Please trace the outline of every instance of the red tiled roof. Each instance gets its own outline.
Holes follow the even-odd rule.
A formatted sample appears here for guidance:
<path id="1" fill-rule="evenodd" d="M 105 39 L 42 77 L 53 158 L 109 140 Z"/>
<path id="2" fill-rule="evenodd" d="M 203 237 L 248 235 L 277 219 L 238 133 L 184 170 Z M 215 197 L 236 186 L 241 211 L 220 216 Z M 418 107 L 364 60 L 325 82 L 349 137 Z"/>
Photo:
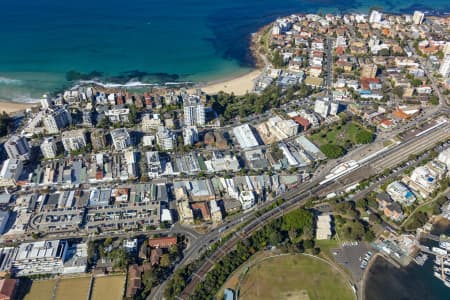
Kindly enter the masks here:
<path id="1" fill-rule="evenodd" d="M 16 279 L 3 279 L 1 280 L 0 281 L 0 299 L 4 299 L 4 300 L 8 299 L 12 299 L 16 287 L 16 283 L 17 283 Z"/>
<path id="2" fill-rule="evenodd" d="M 157 238 L 149 239 L 149 246 L 153 248 L 167 248 L 177 244 L 177 238 L 175 237 L 163 237 L 161 238 Z"/>
<path id="3" fill-rule="evenodd" d="M 310 124 L 310 122 L 306 119 L 302 117 L 298 116 L 296 117 L 294 117 L 293 120 L 300 125 L 305 129 L 309 128 Z"/>
<path id="4" fill-rule="evenodd" d="M 197 209 L 201 211 L 202 216 L 204 220 L 209 220 L 211 217 L 210 211 L 206 203 L 194 203 L 191 205 L 192 209 Z"/>

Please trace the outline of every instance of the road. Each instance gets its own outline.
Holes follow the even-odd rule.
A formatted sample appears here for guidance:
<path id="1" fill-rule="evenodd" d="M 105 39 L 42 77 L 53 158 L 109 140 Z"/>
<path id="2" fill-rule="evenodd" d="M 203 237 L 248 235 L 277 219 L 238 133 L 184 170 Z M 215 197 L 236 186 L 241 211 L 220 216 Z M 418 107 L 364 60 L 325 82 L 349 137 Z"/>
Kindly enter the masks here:
<path id="1" fill-rule="evenodd" d="M 439 106 L 442 108 L 448 108 L 449 104 L 448 103 L 448 97 L 444 97 L 441 92 L 434 76 L 433 75 L 434 70 L 433 69 L 430 63 L 430 61 L 425 58 L 424 58 L 418 54 L 415 47 L 414 46 L 412 41 L 411 40 L 408 44 L 410 49 L 419 60 L 421 64 L 425 69 L 427 78 L 430 80 L 433 91 L 434 92 L 436 93 L 439 99 Z"/>
<path id="2" fill-rule="evenodd" d="M 296 190 L 292 190 L 283 195 L 285 202 L 281 205 L 253 219 L 255 211 L 248 212 L 241 217 L 238 217 L 210 232 L 197 240 L 193 246 L 185 252 L 185 256 L 178 266 L 183 266 L 197 258 L 202 253 L 201 249 L 205 249 L 212 243 L 220 238 L 220 233 L 226 229 L 247 221 L 248 223 L 213 253 L 203 262 L 190 279 L 189 283 L 179 298 L 186 299 L 192 293 L 197 285 L 204 277 L 214 264 L 235 247 L 238 242 L 260 228 L 268 222 L 281 216 L 287 212 L 300 206 L 304 205 L 311 195 L 319 194 L 320 191 L 327 188 L 327 184 L 323 185 L 318 184 L 326 177 L 323 175 L 301 186 Z M 387 151 L 375 156 L 363 164 L 357 169 L 338 179 L 342 181 L 346 177 L 354 176 L 354 173 L 359 171 L 359 169 L 367 166 L 380 160 L 389 160 L 393 157 L 398 157 L 397 152 L 404 154 L 405 149 L 409 149 L 408 154 L 417 154 L 420 150 L 410 145 L 422 144 L 431 147 L 438 142 L 449 137 L 448 130 L 448 126 L 444 127 L 436 128 L 426 135 L 416 136 L 406 143 L 400 144 Z M 149 299 L 162 299 L 162 294 L 165 285 L 163 284 L 155 288 Z M 365 174 L 360 180 L 367 178 L 371 174 Z M 446 135 L 442 136 L 443 131 Z"/>
<path id="3" fill-rule="evenodd" d="M 331 38 L 327 38 L 326 43 L 326 81 L 325 85 L 327 92 L 327 93 L 331 100 L 331 88 L 333 75 L 332 72 L 332 67 L 334 63 L 332 52 L 333 48 L 333 39 Z"/>

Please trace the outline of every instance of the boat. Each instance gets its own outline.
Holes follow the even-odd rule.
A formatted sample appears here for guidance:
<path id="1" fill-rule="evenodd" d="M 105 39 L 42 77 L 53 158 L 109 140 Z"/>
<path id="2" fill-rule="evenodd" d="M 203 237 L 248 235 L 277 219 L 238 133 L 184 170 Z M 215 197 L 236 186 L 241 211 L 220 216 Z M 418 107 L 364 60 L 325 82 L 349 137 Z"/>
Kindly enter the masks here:
<path id="1" fill-rule="evenodd" d="M 442 241 L 439 243 L 439 247 L 444 249 L 448 251 L 450 250 L 450 242 L 448 241 Z"/>
<path id="2" fill-rule="evenodd" d="M 441 280 L 442 280 L 441 274 L 438 272 L 434 272 L 434 276 Z"/>
<path id="3" fill-rule="evenodd" d="M 444 284 L 448 287 L 450 288 L 450 282 L 448 280 L 444 280 Z"/>

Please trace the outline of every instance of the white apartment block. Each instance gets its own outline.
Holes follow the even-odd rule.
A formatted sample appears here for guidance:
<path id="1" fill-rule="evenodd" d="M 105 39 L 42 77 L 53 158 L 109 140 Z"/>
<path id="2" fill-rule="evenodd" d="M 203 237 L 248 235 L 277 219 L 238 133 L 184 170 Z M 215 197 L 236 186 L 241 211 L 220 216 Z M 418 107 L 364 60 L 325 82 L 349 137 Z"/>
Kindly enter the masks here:
<path id="1" fill-rule="evenodd" d="M 24 243 L 19 246 L 13 258 L 12 267 L 14 273 L 18 276 L 26 276 L 40 274 L 58 274 L 63 272 L 64 268 L 64 262 L 68 246 L 66 241 L 56 240 L 49 241 L 43 241 L 28 243 Z"/>
<path id="2" fill-rule="evenodd" d="M 199 97 L 194 95 L 190 95 L 187 99 L 186 98 L 183 104 L 184 108 L 184 124 L 187 126 L 194 126 L 192 125 L 204 126 L 205 124 L 205 108 Z"/>
<path id="3" fill-rule="evenodd" d="M 27 141 L 24 137 L 21 137 L 14 135 L 5 142 L 4 145 L 5 150 L 9 158 L 12 159 L 26 160 L 30 159 L 30 148 Z"/>
<path id="4" fill-rule="evenodd" d="M 445 78 L 450 76 L 450 54 L 446 54 L 443 60 L 439 69 L 439 73 Z"/>
<path id="5" fill-rule="evenodd" d="M 55 158 L 57 154 L 57 147 L 56 143 L 53 138 L 45 138 L 40 147 L 42 153 L 45 158 L 50 159 Z"/>
<path id="6" fill-rule="evenodd" d="M 150 114 L 146 114 L 142 117 L 141 126 L 142 131 L 147 132 L 155 131 L 160 126 L 162 126 L 162 123 L 158 116 L 159 115 L 150 116 Z"/>
<path id="7" fill-rule="evenodd" d="M 52 111 L 44 116 L 43 120 L 44 126 L 48 133 L 50 134 L 54 134 L 58 133 L 61 129 L 66 127 L 71 124 L 72 120 L 70 113 L 70 112 L 63 108 L 60 109 Z"/>
<path id="8" fill-rule="evenodd" d="M 157 178 L 162 172 L 162 167 L 159 155 L 160 154 L 156 151 L 147 151 L 149 152 L 145 152 L 145 156 L 147 165 L 148 178 Z"/>
<path id="9" fill-rule="evenodd" d="M 314 111 L 320 115 L 324 118 L 325 118 L 329 115 L 330 111 L 330 108 L 329 103 L 327 100 L 317 99 L 315 102 Z"/>
<path id="10" fill-rule="evenodd" d="M 111 136 L 115 150 L 120 151 L 121 151 L 131 146 L 131 140 L 130 136 L 128 132 L 125 128 L 119 128 L 111 131 Z"/>
<path id="11" fill-rule="evenodd" d="M 62 137 L 61 137 L 64 148 L 67 152 L 80 150 L 81 149 L 87 145 L 87 144 L 83 128 L 78 130 L 66 131 L 62 133 Z"/>
<path id="12" fill-rule="evenodd" d="M 269 119 L 266 124 L 268 125 L 270 131 L 275 134 L 279 139 L 283 139 L 294 136 L 298 133 L 298 128 L 299 128 L 298 124 L 294 121 L 290 119 L 288 120 L 284 120 L 280 118 L 282 117 L 277 116 Z"/>
<path id="13" fill-rule="evenodd" d="M 320 115 L 324 118 L 325 118 L 330 115 L 336 116 L 339 112 L 339 103 L 334 101 L 330 101 L 327 97 L 322 99 L 316 99 L 315 104 L 314 111 Z"/>
<path id="14" fill-rule="evenodd" d="M 175 145 L 175 137 L 171 131 L 165 127 L 161 126 L 158 129 L 156 136 L 157 144 L 164 150 L 173 150 Z"/>
<path id="15" fill-rule="evenodd" d="M 401 204 L 410 205 L 415 202 L 416 198 L 414 194 L 410 191 L 408 187 L 402 183 L 397 181 L 393 182 L 387 186 L 386 191 L 393 200 L 400 203 Z"/>
<path id="16" fill-rule="evenodd" d="M 243 149 L 247 149 L 258 146 L 260 144 L 259 143 L 253 132 L 251 128 L 248 124 L 244 124 L 233 128 L 233 133 L 235 136 L 239 144 Z"/>
<path id="17" fill-rule="evenodd" d="M 413 15 L 413 18 L 412 19 L 414 24 L 418 25 L 422 24 L 423 21 L 425 16 L 423 12 L 419 11 L 415 11 Z"/>
<path id="18" fill-rule="evenodd" d="M 220 223 L 222 220 L 222 214 L 221 209 L 216 200 L 212 200 L 209 202 L 210 206 L 211 219 L 214 224 Z"/>
<path id="19" fill-rule="evenodd" d="M 188 126 L 183 128 L 183 135 L 184 145 L 186 146 L 190 146 L 197 142 L 199 140 L 198 135 L 198 131 L 196 126 Z"/>
<path id="20" fill-rule="evenodd" d="M 0 175 L 0 187 L 3 187 L 16 186 L 17 181 L 19 178 L 21 174 L 23 169 L 23 165 L 22 161 L 15 159 L 8 159 L 3 162 L 2 170 L 1 168 Z"/>
<path id="21" fill-rule="evenodd" d="M 243 211 L 244 210 L 251 208 L 255 203 L 255 196 L 253 192 L 251 191 L 242 191 L 239 195 L 238 201 L 239 200 L 241 203 Z"/>
<path id="22" fill-rule="evenodd" d="M 382 13 L 377 11 L 378 10 L 372 10 L 372 11 L 369 17 L 369 23 L 380 23 L 382 19 L 383 15 Z"/>
<path id="23" fill-rule="evenodd" d="M 105 112 L 105 116 L 107 116 L 112 123 L 117 123 L 121 122 L 125 123 L 129 122 L 129 109 L 127 108 L 115 108 L 117 109 L 112 109 Z"/>

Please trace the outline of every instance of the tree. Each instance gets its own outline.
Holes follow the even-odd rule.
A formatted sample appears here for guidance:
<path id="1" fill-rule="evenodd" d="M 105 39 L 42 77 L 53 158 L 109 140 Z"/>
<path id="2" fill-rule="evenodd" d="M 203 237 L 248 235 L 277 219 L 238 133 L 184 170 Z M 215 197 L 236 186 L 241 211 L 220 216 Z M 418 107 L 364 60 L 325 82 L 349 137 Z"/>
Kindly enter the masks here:
<path id="1" fill-rule="evenodd" d="M 313 217 L 312 213 L 302 208 L 293 211 L 287 214 L 283 217 L 282 229 L 289 232 L 291 230 L 293 230 L 301 234 L 306 227 L 312 228 L 313 221 Z"/>
<path id="2" fill-rule="evenodd" d="M 373 142 L 374 137 L 372 132 L 365 130 L 360 130 L 356 135 L 356 142 L 359 144 L 368 144 L 372 142 Z"/>
<path id="3" fill-rule="evenodd" d="M 433 105 L 438 105 L 439 103 L 439 98 L 437 96 L 433 95 L 431 96 L 430 97 L 430 103 Z"/>
<path id="4" fill-rule="evenodd" d="M 6 136 L 11 125 L 12 120 L 9 116 L 4 110 L 0 115 L 0 135 L 1 137 Z"/>
<path id="5" fill-rule="evenodd" d="M 412 86 L 414 87 L 418 87 L 422 85 L 422 80 L 415 78 L 414 77 L 411 81 Z"/>
<path id="6" fill-rule="evenodd" d="M 282 236 L 280 232 L 276 231 L 272 231 L 269 236 L 269 243 L 272 245 L 276 245 L 280 243 L 282 239 Z"/>
<path id="7" fill-rule="evenodd" d="M 275 161 L 277 161 L 283 159 L 284 157 L 283 151 L 279 148 L 277 143 L 274 143 L 271 147 L 271 154 Z"/>
<path id="8" fill-rule="evenodd" d="M 310 249 L 314 247 L 314 241 L 312 240 L 305 240 L 303 243 L 304 248 L 306 249 Z"/>
<path id="9" fill-rule="evenodd" d="M 380 216 L 379 215 L 375 213 L 371 213 L 369 216 L 369 220 L 371 223 L 380 224 L 381 224 L 382 220 Z"/>
<path id="10" fill-rule="evenodd" d="M 404 93 L 404 88 L 401 86 L 396 86 L 392 91 L 398 98 L 402 98 Z"/>
<path id="11" fill-rule="evenodd" d="M 108 117 L 103 117 L 97 125 L 97 127 L 107 129 L 111 127 L 111 123 Z"/>
<path id="12" fill-rule="evenodd" d="M 371 241 L 375 240 L 376 237 L 373 231 L 369 230 L 364 234 L 364 237 L 365 241 L 369 242 L 373 242 Z"/>
<path id="13" fill-rule="evenodd" d="M 169 267 L 171 264 L 170 258 L 169 254 L 163 254 L 160 259 L 160 263 L 161 267 Z"/>
<path id="14" fill-rule="evenodd" d="M 382 49 L 377 53 L 381 56 L 389 56 L 390 54 L 390 49 L 382 48 L 384 49 Z"/>
<path id="15" fill-rule="evenodd" d="M 343 229 L 343 236 L 345 239 L 352 240 L 362 240 L 362 237 L 363 239 L 365 233 L 365 229 L 362 223 L 358 220 L 350 220 L 352 221 L 347 221 Z"/>
<path id="16" fill-rule="evenodd" d="M 345 154 L 345 152 L 344 148 L 338 145 L 334 144 L 325 144 L 320 147 L 320 149 L 327 157 L 332 159 L 337 158 Z"/>
<path id="17" fill-rule="evenodd" d="M 107 237 L 104 242 L 105 243 L 103 243 L 105 247 L 109 247 L 112 243 L 112 239 L 111 237 Z"/>
<path id="18" fill-rule="evenodd" d="M 278 50 L 276 50 L 273 54 L 272 60 L 272 64 L 273 64 L 275 68 L 280 68 L 284 66 L 284 61 L 282 56 Z"/>
<path id="19" fill-rule="evenodd" d="M 137 117 L 137 113 L 136 106 L 132 104 L 130 104 L 128 105 L 129 111 L 129 123 L 132 125 L 136 124 Z"/>

